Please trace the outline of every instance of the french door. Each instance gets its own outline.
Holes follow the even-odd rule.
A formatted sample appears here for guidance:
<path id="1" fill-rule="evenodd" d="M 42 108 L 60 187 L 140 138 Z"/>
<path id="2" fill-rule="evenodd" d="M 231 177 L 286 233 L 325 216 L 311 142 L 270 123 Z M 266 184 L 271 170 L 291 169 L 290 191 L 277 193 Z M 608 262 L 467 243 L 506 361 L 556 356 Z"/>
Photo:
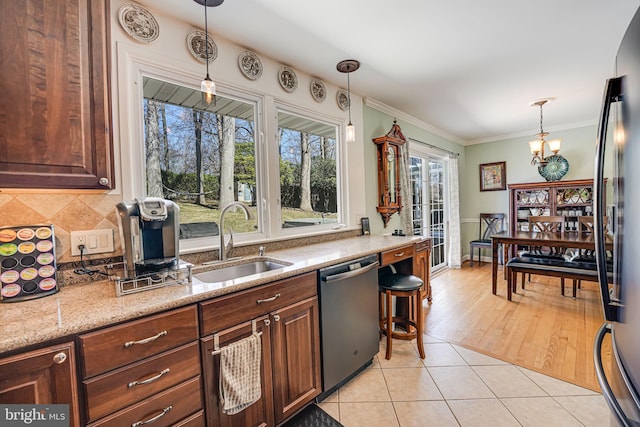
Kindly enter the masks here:
<path id="1" fill-rule="evenodd" d="M 431 236 L 433 245 L 431 256 L 431 266 L 433 271 L 447 266 L 448 243 L 448 221 L 449 215 L 448 210 L 447 177 L 447 159 L 427 154 L 412 153 L 410 157 L 410 183 L 412 190 L 412 222 L 414 235 Z"/>

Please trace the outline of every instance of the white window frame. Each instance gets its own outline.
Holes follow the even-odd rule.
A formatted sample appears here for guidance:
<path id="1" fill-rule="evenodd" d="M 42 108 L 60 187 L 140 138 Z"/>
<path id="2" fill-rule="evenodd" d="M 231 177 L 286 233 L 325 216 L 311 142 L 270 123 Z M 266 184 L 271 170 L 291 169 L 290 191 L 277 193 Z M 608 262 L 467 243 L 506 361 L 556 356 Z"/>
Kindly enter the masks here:
<path id="1" fill-rule="evenodd" d="M 342 138 L 342 122 L 336 119 L 313 111 L 280 101 L 274 101 L 274 117 L 275 121 L 274 132 L 275 152 L 277 156 L 274 180 L 270 181 L 275 185 L 270 187 L 270 193 L 276 198 L 272 212 L 278 212 L 272 216 L 272 235 L 287 237 L 303 234 L 305 235 L 323 233 L 341 228 L 341 224 L 346 224 L 346 216 L 344 211 L 346 191 L 343 185 L 346 168 L 344 144 Z M 338 193 L 337 198 L 337 223 L 324 224 L 302 227 L 282 228 L 280 181 L 280 169 L 278 143 L 278 115 L 279 111 L 292 115 L 334 126 L 336 130 L 336 175 Z"/>
<path id="2" fill-rule="evenodd" d="M 235 234 L 234 243 L 247 244 L 317 235 L 358 228 L 355 218 L 350 220 L 349 205 L 350 182 L 358 183 L 357 179 L 348 179 L 348 153 L 354 147 L 348 147 L 344 140 L 346 123 L 344 119 L 320 113 L 310 109 L 276 99 L 269 95 L 252 92 L 233 85 L 217 82 L 217 91 L 221 95 L 255 104 L 256 159 L 256 173 L 258 197 L 258 217 L 260 232 Z M 282 229 L 280 222 L 278 129 L 277 114 L 278 110 L 336 126 L 336 148 L 338 197 L 338 224 L 323 224 L 315 226 Z M 140 47 L 117 43 L 117 87 L 113 93 L 118 99 L 118 111 L 114 113 L 113 129 L 120 143 L 116 148 L 116 155 L 120 155 L 120 184 L 123 200 L 131 200 L 137 197 L 144 197 L 146 190 L 143 113 L 143 78 L 148 77 L 195 89 L 202 77 L 184 69 L 179 65 L 151 55 Z M 220 245 L 218 236 L 184 239 L 180 243 L 180 253 L 189 253 L 215 249 Z"/>

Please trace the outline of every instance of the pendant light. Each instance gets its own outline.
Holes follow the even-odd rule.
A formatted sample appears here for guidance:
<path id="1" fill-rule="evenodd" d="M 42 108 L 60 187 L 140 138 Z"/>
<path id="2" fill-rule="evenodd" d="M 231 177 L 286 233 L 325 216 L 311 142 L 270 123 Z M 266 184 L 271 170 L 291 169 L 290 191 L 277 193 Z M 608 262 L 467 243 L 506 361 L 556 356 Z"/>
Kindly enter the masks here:
<path id="1" fill-rule="evenodd" d="M 225 0 L 193 0 L 197 3 L 205 6 L 205 45 L 206 67 L 206 75 L 201 84 L 203 103 L 208 106 L 214 101 L 216 93 L 216 86 L 209 74 L 209 53 L 207 8 L 219 6 Z"/>
<path id="2" fill-rule="evenodd" d="M 337 64 L 337 70 L 343 73 L 347 73 L 348 85 L 348 102 L 349 122 L 346 128 L 346 142 L 351 143 L 355 142 L 355 128 L 351 121 L 351 113 L 350 82 L 350 73 L 359 69 L 360 65 L 359 61 L 351 59 L 347 59 L 342 61 Z"/>
<path id="3" fill-rule="evenodd" d="M 548 144 L 550 151 L 557 155 L 560 150 L 561 144 L 561 139 L 556 139 L 548 141 L 544 138 L 550 134 L 543 131 L 543 115 L 542 111 L 543 105 L 555 99 L 556 98 L 546 98 L 536 101 L 529 105 L 532 107 L 539 107 L 540 113 L 540 132 L 536 135 L 538 139 L 529 141 L 529 145 L 532 156 L 531 164 L 534 165 L 545 166 L 548 162 L 548 157 L 545 157 L 544 149 L 545 143 Z"/>

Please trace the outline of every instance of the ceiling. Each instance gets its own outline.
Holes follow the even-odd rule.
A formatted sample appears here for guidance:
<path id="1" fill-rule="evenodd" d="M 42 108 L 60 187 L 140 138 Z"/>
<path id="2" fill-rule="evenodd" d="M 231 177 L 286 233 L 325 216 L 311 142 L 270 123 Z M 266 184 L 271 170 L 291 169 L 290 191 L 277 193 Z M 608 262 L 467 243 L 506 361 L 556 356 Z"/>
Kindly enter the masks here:
<path id="1" fill-rule="evenodd" d="M 625 30 L 640 4 L 640 0 L 405 0 L 392 2 L 380 0 L 325 0 L 313 2 L 297 0 L 226 0 L 218 7 L 209 9 L 209 28 L 211 32 L 296 69 L 343 87 L 347 78 L 335 69 L 339 61 L 352 58 L 361 61 L 361 68 L 351 75 L 351 91 L 361 96 L 372 98 L 437 128 L 456 141 L 468 144 L 533 134 L 539 131 L 539 110 L 529 105 L 540 98 L 555 97 L 555 101 L 544 106 L 544 129 L 550 131 L 596 123 L 605 80 L 613 75 L 615 55 Z M 150 10 L 172 15 L 197 27 L 204 27 L 203 7 L 192 0 L 137 0 Z"/>

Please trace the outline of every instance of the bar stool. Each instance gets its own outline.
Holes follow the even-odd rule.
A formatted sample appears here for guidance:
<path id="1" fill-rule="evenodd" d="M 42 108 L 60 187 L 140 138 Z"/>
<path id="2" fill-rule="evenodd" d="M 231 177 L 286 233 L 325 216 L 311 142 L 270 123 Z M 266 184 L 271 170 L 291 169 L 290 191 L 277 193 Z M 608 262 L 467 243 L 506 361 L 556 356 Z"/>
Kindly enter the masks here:
<path id="1" fill-rule="evenodd" d="M 422 334 L 423 330 L 423 317 L 422 300 L 419 293 L 424 283 L 420 278 L 412 275 L 396 273 L 390 274 L 381 272 L 378 279 L 379 287 L 379 322 L 381 334 L 386 335 L 386 359 L 390 360 L 392 349 L 392 338 L 407 340 L 417 339 L 417 346 L 421 359 L 425 358 Z M 393 308 L 392 304 L 393 296 L 397 298 L 407 298 L 408 305 L 406 316 L 393 316 Z M 393 322 L 405 325 L 407 332 L 393 331 Z"/>

